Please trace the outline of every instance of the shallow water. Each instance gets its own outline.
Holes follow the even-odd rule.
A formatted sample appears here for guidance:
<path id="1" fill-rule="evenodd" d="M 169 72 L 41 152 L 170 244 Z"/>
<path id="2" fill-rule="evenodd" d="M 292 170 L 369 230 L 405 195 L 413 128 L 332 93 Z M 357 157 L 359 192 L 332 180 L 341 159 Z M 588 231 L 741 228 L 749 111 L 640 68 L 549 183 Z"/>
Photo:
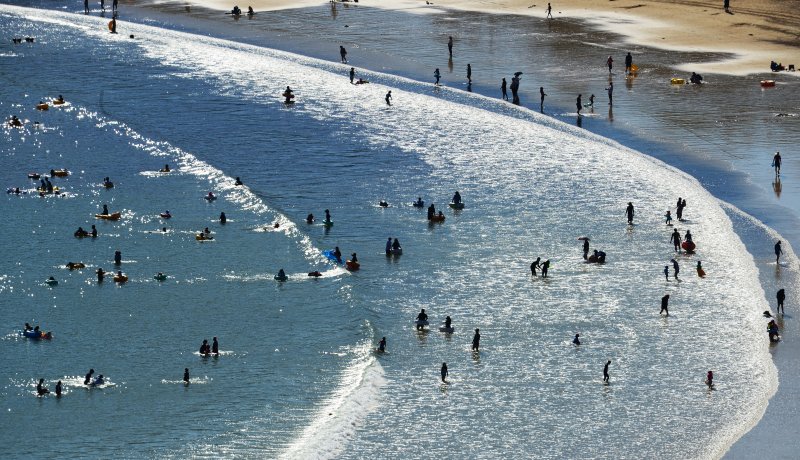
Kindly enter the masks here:
<path id="1" fill-rule="evenodd" d="M 3 131 L 3 183 L 24 185 L 27 171 L 64 167 L 75 174 L 55 181 L 69 192 L 67 197 L 6 196 L 4 232 L 13 239 L 4 259 L 1 322 L 8 334 L 0 344 L 10 357 L 2 372 L 3 446 L 44 414 L 51 418 L 56 435 L 36 452 L 168 456 L 410 456 L 421 451 L 446 457 L 454 451 L 485 459 L 512 450 L 522 456 L 567 456 L 704 457 L 718 453 L 758 413 L 775 382 L 761 322 L 747 313 L 768 308 L 753 263 L 717 200 L 687 176 L 614 143 L 487 98 L 443 89 L 432 99 L 427 85 L 387 75 L 369 73 L 370 86 L 352 87 L 331 64 L 274 51 L 130 24 L 138 40 L 106 34 L 98 19 L 27 10 L 28 20 L 3 6 L 2 32 L 36 34 L 38 43 L 2 56 L 26 78 L 0 90 L 5 109 L 43 125 Z M 690 204 L 687 223 L 700 247 L 697 256 L 681 256 L 681 282 L 663 280 L 661 270 L 673 255 L 661 214 L 674 203 L 676 189 Z M 50 381 L 82 374 L 90 366 L 110 377 L 116 386 L 98 391 L 74 388 L 61 400 L 33 398 L 31 382 L 41 374 Z M 409 202 L 417 196 L 443 206 L 457 188 L 468 205 L 461 213 L 445 209 L 446 223 L 431 226 Z M 101 238 L 87 242 L 70 236 L 78 225 L 87 226 L 103 202 L 124 212 L 120 223 L 98 222 Z M 122 269 L 133 279 L 123 286 L 93 283 L 92 268 L 111 268 L 114 249 L 123 251 Z M 358 255 L 364 269 L 351 275 L 327 263 L 319 252 L 335 245 Z M 435 324 L 452 315 L 456 334 L 415 333 L 411 321 L 419 308 L 426 308 Z M 57 333 L 53 343 L 30 343 L 12 335 L 23 322 L 42 322 Z M 583 265 L 577 237 L 585 234 L 610 256 L 605 266 Z M 201 340 L 216 334 L 231 355 L 205 359 L 193 354 Z M 527 266 L 536 255 L 553 260 L 550 279 L 530 279 Z M 72 105 L 40 114 L 32 105 L 60 92 Z M 308 211 L 320 216 L 329 207 L 336 223 L 329 231 L 302 222 Z M 300 77 L 297 104 L 287 108 L 275 95 Z M 382 252 L 386 236 L 401 238 L 405 255 L 388 259 Z M 626 200 L 637 203 L 637 226 L 627 228 L 622 217 Z M 670 319 L 657 317 L 658 301 L 665 291 L 673 295 Z M 389 353 L 376 359 L 368 350 L 382 335 L 389 339 Z M 709 367 L 721 378 L 716 391 L 708 391 L 701 381 Z M 210 226 L 216 241 L 198 244 L 191 233 Z M 469 351 L 472 328 L 484 334 L 479 356 Z M 69 273 L 57 266 L 79 258 L 90 269 Z M 440 362 L 449 362 L 451 385 L 437 383 Z M 604 360 L 613 359 L 611 386 L 600 383 Z M 696 278 L 691 267 L 700 258 L 713 280 Z M 197 379 L 187 389 L 177 383 L 187 365 Z M 281 284 L 270 279 L 283 266 L 293 279 Z M 304 273 L 319 268 L 332 276 L 310 281 Z M 71 429 L 77 416 L 86 419 L 85 436 Z M 152 174 L 165 162 L 178 169 L 169 175 Z M 116 183 L 110 191 L 97 186 L 106 174 Z M 576 331 L 586 340 L 579 349 L 568 343 Z M 172 276 L 165 284 L 151 280 L 157 270 Z M 156 215 L 166 208 L 175 216 L 165 225 Z M 213 222 L 221 210 L 231 219 L 224 227 Z M 381 98 L 392 88 L 395 106 L 386 107 Z M 41 285 L 50 274 L 61 281 L 56 288 Z M 221 197 L 211 204 L 201 198 L 211 189 Z M 173 231 L 166 235 L 147 233 L 164 225 Z M 278 220 L 284 231 L 262 231 Z M 247 187 L 233 187 L 234 176 L 241 176 Z M 381 198 L 393 204 L 385 210 L 375 205 Z"/>

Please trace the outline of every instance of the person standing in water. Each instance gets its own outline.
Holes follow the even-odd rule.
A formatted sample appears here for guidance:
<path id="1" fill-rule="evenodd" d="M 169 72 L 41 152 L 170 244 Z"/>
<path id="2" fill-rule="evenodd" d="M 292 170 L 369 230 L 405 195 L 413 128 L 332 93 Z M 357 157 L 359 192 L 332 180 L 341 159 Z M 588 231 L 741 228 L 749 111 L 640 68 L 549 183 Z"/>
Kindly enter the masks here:
<path id="1" fill-rule="evenodd" d="M 584 260 L 588 260 L 588 255 L 590 247 L 589 246 L 589 241 L 587 237 L 583 242 L 583 256 Z"/>
<path id="2" fill-rule="evenodd" d="M 502 98 L 503 99 L 507 101 L 508 101 L 507 87 L 507 83 L 505 78 L 502 78 L 501 86 Z"/>
<path id="3" fill-rule="evenodd" d="M 713 386 L 713 373 L 710 369 L 707 373 L 707 377 L 705 382 L 708 386 L 709 388 Z"/>
<path id="4" fill-rule="evenodd" d="M 609 372 L 608 374 L 609 367 L 611 363 L 611 360 L 608 360 L 604 367 L 603 372 L 603 380 L 605 383 L 609 383 Z"/>
<path id="5" fill-rule="evenodd" d="M 428 316 L 425 311 L 425 309 L 421 309 L 421 312 L 418 314 L 416 319 L 418 323 L 416 326 L 417 330 L 423 330 L 425 324 L 421 324 L 428 321 Z"/>
<path id="6" fill-rule="evenodd" d="M 628 52 L 625 58 L 625 72 L 627 73 L 631 73 L 632 71 L 632 56 L 630 52 Z"/>
<path id="7" fill-rule="evenodd" d="M 384 337 L 380 340 L 377 351 L 381 352 L 385 352 L 386 350 L 387 340 L 386 342 L 386 337 Z"/>
<path id="8" fill-rule="evenodd" d="M 211 352 L 215 355 L 219 355 L 219 349 L 218 340 L 216 336 L 214 337 L 213 338 Z"/>
<path id="9" fill-rule="evenodd" d="M 678 262 L 674 259 L 670 259 L 673 265 L 674 277 L 677 281 L 678 277 L 679 271 L 679 266 Z"/>
<path id="10" fill-rule="evenodd" d="M 44 379 L 42 378 L 41 377 L 36 387 L 37 391 L 37 395 L 39 396 L 43 396 L 50 393 L 48 389 L 44 386 Z"/>
<path id="11" fill-rule="evenodd" d="M 436 68 L 434 72 L 435 81 L 435 85 L 437 86 L 439 85 L 440 77 L 441 76 L 439 68 Z"/>
<path id="12" fill-rule="evenodd" d="M 663 272 L 667 281 L 669 281 L 669 268 L 668 266 L 664 266 L 664 270 Z"/>
<path id="13" fill-rule="evenodd" d="M 112 5 L 112 10 L 113 12 L 117 12 L 118 8 L 118 0 L 113 0 Z"/>
<path id="14" fill-rule="evenodd" d="M 661 309 L 659 314 L 666 313 L 667 318 L 669 316 L 668 307 L 669 297 L 671 297 L 667 294 L 667 295 L 663 296 L 661 300 Z"/>
<path id="15" fill-rule="evenodd" d="M 347 63 L 347 57 L 346 59 L 347 52 L 345 48 L 345 47 L 340 45 L 340 50 L 341 62 L 343 63 Z"/>
<path id="16" fill-rule="evenodd" d="M 468 83 L 470 84 L 472 83 L 471 76 L 472 72 L 471 65 L 469 62 L 467 65 L 467 75 Z"/>
<path id="17" fill-rule="evenodd" d="M 391 90 L 389 90 L 385 97 L 385 102 L 386 100 L 387 105 L 391 106 L 392 93 Z"/>
<path id="18" fill-rule="evenodd" d="M 481 336 L 479 330 L 480 329 L 475 328 L 475 333 L 472 340 L 472 351 L 476 352 L 479 351 L 480 341 Z"/>
<path id="19" fill-rule="evenodd" d="M 776 264 L 779 264 L 779 259 L 782 253 L 783 253 L 781 243 L 781 241 L 778 241 L 775 245 L 774 247 L 774 251 L 776 256 Z"/>
<path id="20" fill-rule="evenodd" d="M 120 265 L 122 260 L 121 257 L 121 251 L 117 250 L 114 255 L 114 264 L 116 265 Z"/>
<path id="21" fill-rule="evenodd" d="M 547 277 L 550 264 L 549 258 L 541 264 L 542 278 L 547 278 Z"/>
<path id="22" fill-rule="evenodd" d="M 609 101 L 609 105 L 613 105 L 613 82 L 609 82 L 609 87 L 606 88 L 606 89 L 608 96 Z"/>
<path id="23" fill-rule="evenodd" d="M 349 74 L 350 82 L 352 84 L 354 83 L 355 71 L 354 67 L 351 67 Z"/>
<path id="24" fill-rule="evenodd" d="M 453 37 L 451 36 L 449 36 L 448 41 L 448 45 L 449 57 L 452 58 L 453 54 Z"/>
<path id="25" fill-rule="evenodd" d="M 190 382 L 190 376 L 189 369 L 187 368 L 185 368 L 183 377 L 183 381 L 187 386 Z"/>
<path id="26" fill-rule="evenodd" d="M 84 12 L 85 14 L 89 14 L 90 10 L 89 9 L 89 2 L 88 0 L 84 0 Z"/>
<path id="27" fill-rule="evenodd" d="M 535 261 L 531 263 L 530 268 L 531 272 L 531 276 L 535 278 L 536 276 L 536 269 L 540 267 L 540 262 L 541 258 L 537 257 Z"/>
<path id="28" fill-rule="evenodd" d="M 609 70 L 609 74 L 613 73 L 612 72 L 613 60 L 612 56 L 609 56 L 607 60 L 607 65 Z"/>
<path id="29" fill-rule="evenodd" d="M 772 165 L 774 168 L 776 176 L 779 176 L 781 167 L 782 160 L 779 150 L 774 156 Z"/>
<path id="30" fill-rule="evenodd" d="M 62 395 L 62 381 L 60 380 L 59 379 L 56 385 L 55 390 L 56 397 L 61 397 Z"/>
<path id="31" fill-rule="evenodd" d="M 219 215 L 219 220 L 221 224 L 225 224 L 227 221 L 227 220 L 226 216 L 224 212 L 221 212 L 220 217 Z"/>
<path id="32" fill-rule="evenodd" d="M 89 371 L 85 376 L 84 385 L 88 385 L 91 383 L 92 377 L 94 373 L 95 372 L 93 368 L 89 370 Z"/>
<path id="33" fill-rule="evenodd" d="M 628 224 L 631 225 L 633 224 L 634 212 L 634 207 L 632 204 L 632 202 L 628 202 L 628 204 L 626 208 L 625 213 L 627 217 Z"/>
<path id="34" fill-rule="evenodd" d="M 432 220 L 432 218 L 435 214 L 435 207 L 433 203 L 428 207 L 427 212 L 427 220 Z"/>
<path id="35" fill-rule="evenodd" d="M 580 334 L 578 333 L 576 333 L 572 342 L 575 345 L 580 345 L 581 343 L 579 338 Z"/>
<path id="36" fill-rule="evenodd" d="M 670 240 L 673 244 L 675 253 L 680 251 L 681 237 L 676 227 L 671 235 Z"/>
<path id="37" fill-rule="evenodd" d="M 781 288 L 782 289 L 778 290 L 776 295 L 777 301 L 777 312 L 781 314 L 785 313 L 784 307 L 785 295 L 785 289 Z"/>
<path id="38" fill-rule="evenodd" d="M 577 113 L 579 117 L 581 115 L 582 103 L 582 96 L 580 93 L 577 98 L 576 103 Z"/>
<path id="39" fill-rule="evenodd" d="M 443 362 L 440 371 L 441 376 L 441 380 L 443 383 L 447 383 L 446 379 L 448 375 L 449 374 L 448 369 L 446 362 Z"/>
<path id="40" fill-rule="evenodd" d="M 547 95 L 544 91 L 543 87 L 540 87 L 540 91 L 539 89 L 540 95 L 540 109 L 541 107 L 542 109 L 545 98 Z"/>

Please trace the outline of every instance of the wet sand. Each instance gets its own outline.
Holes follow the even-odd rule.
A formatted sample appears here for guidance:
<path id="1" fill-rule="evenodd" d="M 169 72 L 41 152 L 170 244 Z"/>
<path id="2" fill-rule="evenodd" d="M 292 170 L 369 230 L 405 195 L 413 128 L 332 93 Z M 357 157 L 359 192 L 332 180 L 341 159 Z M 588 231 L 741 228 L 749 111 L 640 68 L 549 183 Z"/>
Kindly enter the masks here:
<path id="1" fill-rule="evenodd" d="M 736 75 L 744 75 L 769 70 L 770 60 L 800 66 L 800 13 L 797 1 L 763 0 L 733 1 L 727 13 L 722 7 L 722 1 L 615 0 L 604 1 L 590 0 L 559 0 L 551 2 L 553 19 L 572 18 L 584 20 L 597 27 L 626 36 L 629 43 L 668 50 L 720 53 L 732 54 L 724 59 L 704 62 L 681 63 L 680 69 Z M 437 0 L 433 2 L 402 0 L 361 0 L 358 5 L 421 13 L 441 14 L 443 8 L 480 12 L 511 14 L 544 18 L 548 2 L 539 0 Z M 323 4 L 324 0 L 253 0 L 248 3 L 257 11 L 265 11 L 298 8 Z M 233 3 L 225 0 L 212 0 L 200 2 L 187 2 L 227 11 Z"/>

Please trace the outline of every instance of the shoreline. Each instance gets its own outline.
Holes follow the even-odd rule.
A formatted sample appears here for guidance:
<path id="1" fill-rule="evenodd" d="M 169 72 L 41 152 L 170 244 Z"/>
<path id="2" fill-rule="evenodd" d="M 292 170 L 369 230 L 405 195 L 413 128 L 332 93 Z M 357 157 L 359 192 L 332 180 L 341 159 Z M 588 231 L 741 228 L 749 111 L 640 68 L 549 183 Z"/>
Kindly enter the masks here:
<path id="1" fill-rule="evenodd" d="M 673 51 L 717 53 L 727 55 L 725 59 L 696 63 L 685 63 L 675 66 L 676 70 L 741 76 L 769 72 L 769 64 L 771 60 L 800 68 L 800 49 L 796 45 L 800 39 L 800 13 L 795 12 L 793 3 L 773 0 L 760 0 L 748 1 L 746 7 L 735 1 L 727 14 L 722 8 L 721 2 L 701 1 L 675 3 L 664 0 L 610 0 L 606 2 L 587 0 L 559 0 L 553 3 L 553 19 L 578 19 L 611 33 L 624 36 L 628 44 Z M 421 14 L 445 14 L 448 9 L 482 13 L 523 15 L 545 20 L 546 1 L 526 0 L 505 0 L 501 2 L 488 2 L 480 0 L 438 0 L 427 5 L 423 1 L 399 0 L 384 1 L 362 0 L 354 6 L 372 7 Z M 325 4 L 325 0 L 276 1 L 252 0 L 248 3 L 257 11 L 271 11 L 300 8 Z M 189 1 L 197 6 L 224 11 L 230 10 L 230 2 L 223 0 L 213 0 L 207 2 Z M 776 75 L 800 77 L 797 72 L 781 72 Z"/>
<path id="2" fill-rule="evenodd" d="M 764 425 L 764 421 L 767 417 L 767 415 L 769 412 L 770 407 L 774 406 L 774 404 L 770 404 L 766 409 L 764 417 L 763 417 L 755 422 L 756 427 Z M 736 446 L 737 444 L 741 444 L 741 439 L 747 436 L 748 435 L 744 435 L 740 440 L 735 442 L 733 446 Z M 752 440 L 752 442 L 758 443 L 762 443 L 764 441 L 762 440 Z M 768 291 L 767 294 L 767 300 L 771 299 L 771 295 Z M 763 273 L 763 268 L 761 264 L 758 265 L 762 271 Z M 784 377 L 781 378 L 781 383 L 785 382 Z M 649 154 L 645 152 L 641 152 L 648 156 L 649 156 Z M 786 352 L 780 355 L 785 357 Z M 731 451 L 735 450 L 732 446 Z M 787 345 L 789 343 L 787 343 L 783 345 Z M 781 387 L 779 387 L 779 393 Z M 771 403 L 774 400 L 770 400 Z M 732 455 L 736 455 L 734 454 L 729 454 Z M 779 371 L 780 373 L 780 369 L 779 367 Z"/>
<path id="3" fill-rule="evenodd" d="M 741 428 L 736 440 L 729 444 L 724 451 L 719 452 L 719 458 L 740 458 L 738 456 L 761 450 L 767 443 L 759 436 L 752 434 L 767 429 L 763 427 L 769 427 L 770 433 L 775 432 L 772 425 L 782 426 L 786 430 L 785 418 L 771 416 L 776 406 L 785 404 L 785 401 L 791 401 L 794 393 L 785 391 L 787 388 L 785 384 L 786 379 L 792 378 L 785 375 L 788 364 L 785 359 L 788 353 L 777 354 L 775 348 L 770 348 L 773 355 L 773 363 L 777 369 L 778 381 L 777 387 L 769 391 L 766 396 L 767 402 L 760 416 Z M 756 267 L 761 275 L 760 283 L 765 287 L 767 302 L 773 297 L 766 288 L 770 285 L 764 281 L 765 274 L 771 267 L 756 256 L 756 249 L 748 245 L 748 249 L 752 251 Z M 788 340 L 781 344 L 783 348 L 791 345 L 795 351 L 800 348 L 800 344 L 793 340 Z M 381 72 L 380 65 L 376 68 L 366 64 L 365 68 Z M 791 448 L 777 450 L 779 454 L 792 452 Z M 747 244 L 745 235 L 739 234 L 742 241 Z M 787 254 L 793 254 L 790 247 L 786 247 Z M 776 433 L 775 438 L 782 439 L 780 432 Z M 748 214 L 739 210 L 734 205 L 730 205 L 735 207 L 736 211 L 746 215 Z M 639 151 L 648 156 L 653 155 L 644 151 Z M 757 222 L 754 227 L 765 224 Z M 796 279 L 794 284 L 789 287 L 797 287 Z M 613 137 L 611 139 L 616 142 L 621 142 Z M 627 145 L 623 143 L 627 148 L 634 148 Z M 302 52 L 298 54 L 309 55 Z M 776 399 L 781 398 L 783 402 Z M 562 118 L 553 116 L 557 119 Z"/>

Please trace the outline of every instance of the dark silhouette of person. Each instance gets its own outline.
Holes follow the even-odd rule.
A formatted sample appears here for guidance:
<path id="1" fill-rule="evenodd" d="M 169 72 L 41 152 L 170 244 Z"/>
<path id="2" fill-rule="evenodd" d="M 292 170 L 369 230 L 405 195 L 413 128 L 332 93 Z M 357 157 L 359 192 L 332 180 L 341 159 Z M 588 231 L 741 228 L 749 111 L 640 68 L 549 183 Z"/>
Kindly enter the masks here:
<path id="1" fill-rule="evenodd" d="M 541 258 L 537 257 L 535 261 L 531 263 L 530 267 L 531 271 L 531 275 L 536 278 L 536 269 L 540 267 L 540 262 Z"/>
<path id="2" fill-rule="evenodd" d="M 350 82 L 352 85 L 354 82 L 355 75 L 355 71 L 354 67 L 351 67 L 349 74 Z"/>
<path id="3" fill-rule="evenodd" d="M 634 213 L 634 207 L 630 201 L 627 206 L 625 211 L 627 218 L 628 224 L 632 224 L 633 223 Z"/>
<path id="4" fill-rule="evenodd" d="M 774 250 L 776 257 L 776 264 L 780 263 L 779 262 L 779 259 L 782 253 L 783 253 L 781 243 L 781 241 L 779 241 L 775 244 L 774 249 Z"/>
<path id="5" fill-rule="evenodd" d="M 385 352 L 386 346 L 387 344 L 386 337 L 383 337 L 379 343 L 378 350 L 378 351 L 383 352 Z"/>
<path id="6" fill-rule="evenodd" d="M 549 259 L 547 260 L 546 260 L 541 264 L 542 278 L 546 278 L 547 277 L 550 263 Z"/>
<path id="7" fill-rule="evenodd" d="M 587 260 L 588 258 L 589 246 L 589 241 L 588 239 L 584 239 L 583 246 L 583 256 L 584 260 Z"/>
<path id="8" fill-rule="evenodd" d="M 785 313 L 784 307 L 785 295 L 785 289 L 781 288 L 782 289 L 778 290 L 776 295 L 777 299 L 777 312 L 782 314 Z"/>
<path id="9" fill-rule="evenodd" d="M 392 93 L 391 90 L 389 90 L 385 97 L 385 102 L 386 100 L 387 105 L 391 106 Z"/>
<path id="10" fill-rule="evenodd" d="M 539 89 L 540 95 L 540 106 L 544 106 L 543 105 L 545 98 L 547 95 L 544 91 L 543 87 L 540 87 L 540 91 Z"/>
<path id="11" fill-rule="evenodd" d="M 84 385 L 88 385 L 91 383 L 92 377 L 94 373 L 95 372 L 93 368 L 89 370 L 89 371 L 85 376 Z"/>
<path id="12" fill-rule="evenodd" d="M 472 342 L 472 351 L 479 351 L 480 341 L 481 336 L 479 331 L 476 327 Z"/>
<path id="13" fill-rule="evenodd" d="M 580 334 L 578 333 L 576 333 L 574 338 L 572 342 L 575 345 L 580 345 L 581 343 L 579 337 Z"/>
<path id="14" fill-rule="evenodd" d="M 471 77 L 472 73 L 471 64 L 468 63 L 467 66 L 467 75 L 468 83 L 472 84 L 470 83 L 472 82 Z"/>
<path id="15" fill-rule="evenodd" d="M 673 244 L 675 253 L 680 251 L 681 237 L 676 227 L 671 235 L 670 240 Z"/>
<path id="16" fill-rule="evenodd" d="M 343 45 L 342 47 L 340 44 L 340 50 L 341 62 L 343 63 L 347 63 L 347 60 L 346 58 L 347 52 Z"/>
<path id="17" fill-rule="evenodd" d="M 773 160 L 773 166 L 775 170 L 776 176 L 779 176 L 782 162 L 782 159 L 779 151 L 774 155 Z"/>
<path id="18" fill-rule="evenodd" d="M 452 58 L 453 52 L 453 37 L 451 36 L 449 36 L 448 41 L 448 45 L 449 57 Z"/>
<path id="19" fill-rule="evenodd" d="M 449 375 L 448 368 L 446 362 L 443 362 L 440 371 L 441 376 L 441 380 L 443 383 L 447 383 L 445 378 Z"/>
<path id="20" fill-rule="evenodd" d="M 219 353 L 219 348 L 218 341 L 217 337 L 213 337 L 211 352 L 216 355 L 220 354 Z"/>
<path id="21" fill-rule="evenodd" d="M 608 374 L 609 367 L 611 363 L 611 360 L 608 360 L 604 367 L 603 372 L 603 381 L 606 383 L 610 382 L 609 381 L 609 372 Z"/>
<path id="22" fill-rule="evenodd" d="M 625 71 L 629 73 L 632 69 L 632 56 L 630 52 L 628 52 L 625 58 Z"/>
<path id="23" fill-rule="evenodd" d="M 666 311 L 666 316 L 669 316 L 668 307 L 669 297 L 671 297 L 667 294 L 662 297 L 661 302 L 661 307 L 660 314 L 665 313 Z"/>
<path id="24" fill-rule="evenodd" d="M 507 88 L 507 83 L 505 78 L 503 78 L 501 84 L 502 99 L 508 101 Z"/>
<path id="25" fill-rule="evenodd" d="M 427 212 L 427 219 L 429 220 L 433 219 L 432 218 L 435 214 L 435 207 L 433 203 L 428 207 Z"/>
<path id="26" fill-rule="evenodd" d="M 582 96 L 583 95 L 579 94 L 576 101 L 577 114 L 580 116 L 581 115 L 582 103 Z"/>
<path id="27" fill-rule="evenodd" d="M 185 368 L 183 378 L 183 382 L 188 385 L 190 382 L 190 376 L 189 369 L 187 368 Z"/>

